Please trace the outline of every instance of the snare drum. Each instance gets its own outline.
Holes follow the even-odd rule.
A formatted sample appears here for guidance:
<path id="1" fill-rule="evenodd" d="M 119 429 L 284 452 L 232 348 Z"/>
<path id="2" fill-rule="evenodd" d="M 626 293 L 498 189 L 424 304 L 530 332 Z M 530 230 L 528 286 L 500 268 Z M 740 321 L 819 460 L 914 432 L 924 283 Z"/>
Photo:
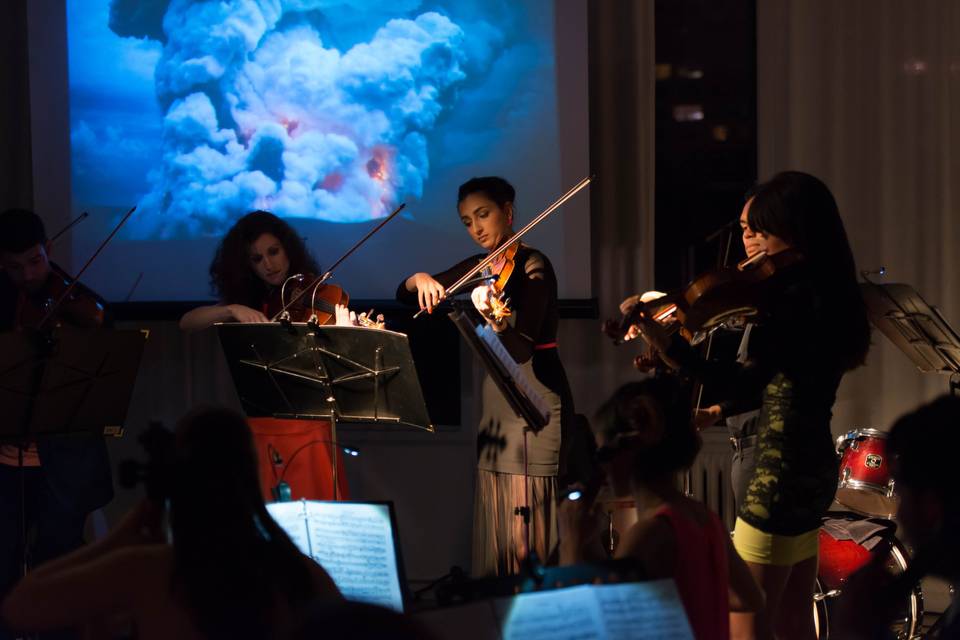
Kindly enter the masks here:
<path id="1" fill-rule="evenodd" d="M 889 459 L 886 453 L 886 433 L 873 429 L 861 429 L 850 431 L 837 439 L 837 451 L 841 458 L 836 502 L 858 513 L 885 518 L 892 518 L 896 513 L 898 502 L 890 469 Z"/>

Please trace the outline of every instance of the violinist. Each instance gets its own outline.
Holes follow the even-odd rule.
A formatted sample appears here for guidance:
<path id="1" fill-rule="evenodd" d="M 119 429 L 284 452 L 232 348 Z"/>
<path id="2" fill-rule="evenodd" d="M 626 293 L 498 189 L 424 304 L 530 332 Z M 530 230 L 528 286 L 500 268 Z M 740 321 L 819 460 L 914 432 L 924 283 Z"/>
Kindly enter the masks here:
<path id="1" fill-rule="evenodd" d="M 835 199 L 822 181 L 806 173 L 783 172 L 758 187 L 747 207 L 745 235 L 771 258 L 792 251 L 801 257 L 767 294 L 762 306 L 762 332 L 751 338 L 750 352 L 744 363 L 704 361 L 679 337 L 670 338 L 656 321 L 640 319 L 638 333 L 672 365 L 708 384 L 723 398 L 761 396 L 761 408 L 757 426 L 755 465 L 746 484 L 746 494 L 739 506 L 733 544 L 767 595 L 765 607 L 755 616 L 743 614 L 732 617 L 733 634 L 763 638 L 815 638 L 810 608 L 817 574 L 818 530 L 836 491 L 837 461 L 830 426 L 831 411 L 843 373 L 864 363 L 871 339 L 865 307 L 859 291 L 853 257 Z"/>
<path id="2" fill-rule="evenodd" d="M 241 217 L 226 234 L 217 249 L 209 270 L 212 288 L 219 297 L 217 304 L 194 308 L 180 319 L 180 328 L 186 331 L 198 331 L 219 322 L 266 323 L 282 309 L 281 296 L 284 283 L 294 274 L 305 274 L 304 287 L 321 272 L 304 241 L 290 225 L 272 213 L 257 210 Z M 261 485 L 266 502 L 278 499 L 320 499 L 345 498 L 347 493 L 346 473 L 337 474 L 337 488 L 333 482 L 331 425 L 327 421 L 307 420 L 282 420 L 270 418 L 248 418 L 253 433 L 260 467 Z M 356 316 L 350 313 L 345 304 L 336 303 L 334 316 L 338 325 L 356 324 Z M 299 322 L 308 320 L 309 312 L 305 306 L 312 296 L 308 292 L 291 312 L 291 320 Z M 291 281 L 287 287 L 285 300 L 290 301 L 295 282 Z M 281 494 L 288 486 L 290 496 Z"/>
<path id="3" fill-rule="evenodd" d="M 497 284 L 480 286 L 472 292 L 472 302 L 516 362 L 526 367 L 543 387 L 541 395 L 551 404 L 551 418 L 543 430 L 524 432 L 527 425 L 512 409 L 489 376 L 485 376 L 482 393 L 482 416 L 478 431 L 478 467 L 474 511 L 473 570 L 474 575 L 504 575 L 518 573 L 526 556 L 524 523 L 515 510 L 527 504 L 530 508 L 529 547 L 545 560 L 557 545 L 557 479 L 561 456 L 561 428 L 569 424 L 573 414 L 572 397 L 557 347 L 558 310 L 556 276 L 548 258 L 539 251 L 518 241 L 491 269 Z M 515 190 L 503 177 L 473 178 L 460 186 L 457 200 L 460 219 L 471 238 L 486 253 L 474 254 L 440 274 L 416 273 L 399 283 L 396 299 L 432 312 L 449 286 L 513 237 Z M 493 312 L 496 299 L 509 300 L 510 315 L 498 319 Z"/>
<path id="4" fill-rule="evenodd" d="M 196 331 L 221 322 L 268 322 L 281 307 L 280 296 L 284 284 L 293 274 L 303 274 L 311 281 L 319 271 L 319 267 L 307 248 L 303 240 L 291 226 L 273 214 L 265 211 L 254 211 L 239 219 L 221 241 L 209 269 L 211 287 L 220 300 L 217 304 L 198 307 L 184 314 L 180 321 L 181 330 Z M 345 305 L 338 305 L 338 324 L 351 324 Z M 306 321 L 306 317 L 295 317 L 294 321 Z M 302 302 L 307 303 L 310 297 L 308 293 Z M 286 301 L 291 298 L 288 287 Z"/>
<path id="5" fill-rule="evenodd" d="M 21 472 L 23 481 L 24 512 L 30 565 L 34 566 L 82 546 L 84 525 L 88 514 L 112 500 L 113 488 L 108 454 L 103 438 L 73 435 L 67 437 L 46 436 L 24 443 L 0 442 L 0 596 L 20 577 L 23 554 L 21 544 Z M 35 330 L 72 281 L 50 258 L 51 248 L 42 219 L 31 211 L 13 208 L 0 214 L 0 331 Z M 103 326 L 107 320 L 104 301 L 89 289 L 78 283 L 69 295 L 69 300 L 45 320 L 44 328 L 66 325 L 88 328 Z"/>
<path id="6" fill-rule="evenodd" d="M 695 423 L 698 429 L 708 427 L 723 419 L 728 430 L 733 450 L 731 469 L 731 484 L 737 506 L 745 500 L 747 484 L 754 466 L 757 436 L 757 423 L 759 419 L 762 391 L 754 389 L 740 389 L 741 393 L 726 398 L 721 402 L 698 410 L 695 417 Z M 749 224 L 748 213 L 753 200 L 753 189 L 748 193 L 738 221 L 743 246 L 748 262 L 768 253 L 767 236 L 754 231 Z M 764 330 L 762 324 L 746 320 L 742 325 L 743 331 L 736 356 L 737 363 L 745 363 L 750 359 L 752 337 L 754 344 L 763 343 L 760 335 Z"/>

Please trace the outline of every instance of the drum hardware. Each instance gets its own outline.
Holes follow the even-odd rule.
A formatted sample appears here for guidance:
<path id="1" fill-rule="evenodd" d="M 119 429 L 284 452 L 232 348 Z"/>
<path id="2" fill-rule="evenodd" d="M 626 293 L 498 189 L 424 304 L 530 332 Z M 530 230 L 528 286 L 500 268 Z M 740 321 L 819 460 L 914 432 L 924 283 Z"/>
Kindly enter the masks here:
<path id="1" fill-rule="evenodd" d="M 841 594 L 841 590 L 837 589 L 833 589 L 826 592 L 817 591 L 814 595 L 814 601 L 817 602 L 831 598 L 837 597 Z"/>
<path id="2" fill-rule="evenodd" d="M 836 450 L 840 458 L 840 468 L 836 500 L 845 507 L 861 514 L 890 519 L 894 516 L 899 502 L 886 453 L 887 433 L 874 429 L 867 428 L 851 430 L 836 439 Z"/>

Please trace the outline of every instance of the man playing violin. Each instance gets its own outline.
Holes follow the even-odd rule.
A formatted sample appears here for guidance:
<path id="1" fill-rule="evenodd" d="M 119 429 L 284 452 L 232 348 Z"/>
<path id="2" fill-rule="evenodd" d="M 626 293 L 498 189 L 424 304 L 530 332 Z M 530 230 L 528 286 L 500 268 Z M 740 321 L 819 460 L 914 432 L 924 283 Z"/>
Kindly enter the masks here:
<path id="1" fill-rule="evenodd" d="M 530 507 L 529 547 L 545 561 L 557 544 L 557 476 L 561 472 L 561 444 L 573 417 L 573 400 L 557 347 L 558 312 L 556 275 L 545 254 L 517 241 L 491 269 L 497 284 L 476 287 L 471 300 L 515 362 L 522 367 L 551 407 L 551 417 L 544 429 L 534 432 L 518 417 L 489 376 L 484 377 L 482 396 L 483 413 L 478 430 L 478 469 L 474 513 L 473 568 L 474 575 L 504 575 L 518 573 L 526 557 L 524 521 L 515 514 L 518 507 Z M 431 312 L 445 295 L 445 290 L 491 253 L 512 240 L 515 190 L 503 177 L 473 178 L 459 187 L 458 213 L 466 232 L 485 253 L 471 256 L 440 274 L 415 273 L 398 284 L 397 300 Z"/>
<path id="2" fill-rule="evenodd" d="M 68 437 L 45 437 L 25 443 L 0 443 L 0 596 L 10 588 L 20 575 L 23 555 L 21 544 L 20 484 L 22 463 L 24 505 L 29 559 L 32 567 L 83 545 L 83 530 L 87 514 L 108 503 L 114 494 L 108 456 L 103 438 L 72 435 Z M 34 329 L 46 316 L 70 280 L 50 259 L 50 245 L 43 222 L 36 214 L 21 208 L 0 212 L 0 332 Z M 78 283 L 73 290 L 70 301 L 73 305 L 69 313 L 54 312 L 44 325 L 51 327 L 63 324 L 86 327 L 103 326 L 105 305 L 99 296 Z"/>

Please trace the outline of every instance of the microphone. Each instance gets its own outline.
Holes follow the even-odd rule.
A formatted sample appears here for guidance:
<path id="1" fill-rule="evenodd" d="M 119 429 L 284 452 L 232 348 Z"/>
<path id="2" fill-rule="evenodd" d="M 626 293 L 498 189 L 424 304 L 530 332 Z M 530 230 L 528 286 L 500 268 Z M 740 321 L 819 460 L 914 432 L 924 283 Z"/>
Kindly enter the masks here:
<path id="1" fill-rule="evenodd" d="M 314 445 L 321 444 L 334 444 L 333 440 L 325 439 L 316 439 L 308 442 L 302 445 L 291 454 L 288 461 L 284 465 L 284 460 L 277 449 L 271 445 L 268 445 L 268 455 L 272 464 L 276 466 L 283 466 L 279 479 L 276 485 L 272 487 L 270 491 L 275 501 L 280 502 L 288 502 L 292 500 L 292 490 L 289 483 L 285 482 L 285 474 L 294 460 L 300 452 Z M 357 457 L 361 454 L 359 449 L 338 443 L 336 443 L 341 452 L 346 455 L 352 457 Z"/>

